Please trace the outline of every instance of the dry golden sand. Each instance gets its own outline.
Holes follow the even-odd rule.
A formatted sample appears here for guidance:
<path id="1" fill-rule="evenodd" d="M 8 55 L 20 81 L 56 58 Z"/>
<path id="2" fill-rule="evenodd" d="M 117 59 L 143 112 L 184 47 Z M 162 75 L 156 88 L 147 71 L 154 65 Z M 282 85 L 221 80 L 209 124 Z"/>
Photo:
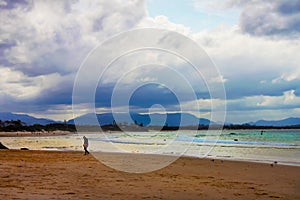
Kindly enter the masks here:
<path id="1" fill-rule="evenodd" d="M 91 155 L 84 156 L 82 152 L 67 152 L 33 151 L 0 150 L 0 199 L 137 199 L 244 199 L 289 199 L 293 200 L 300 199 L 300 167 L 277 165 L 272 167 L 268 164 L 228 161 L 202 159 L 183 157 L 172 164 L 165 168 L 154 172 L 143 174 L 131 174 L 117 171 L 102 164 Z"/>

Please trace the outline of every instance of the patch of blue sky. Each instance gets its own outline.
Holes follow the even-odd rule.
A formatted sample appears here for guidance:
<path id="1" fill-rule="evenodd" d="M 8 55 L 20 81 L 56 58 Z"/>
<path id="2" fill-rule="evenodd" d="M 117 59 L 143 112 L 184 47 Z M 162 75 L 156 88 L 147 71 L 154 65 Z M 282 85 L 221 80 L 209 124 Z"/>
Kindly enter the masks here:
<path id="1" fill-rule="evenodd" d="M 189 0 L 171 0 L 173 1 L 165 0 L 146 0 L 148 13 L 150 17 L 154 17 L 162 15 L 167 17 L 171 22 L 184 25 L 191 28 L 192 32 L 197 32 L 209 29 L 213 29 L 221 25 L 229 26 L 233 26 L 238 24 L 240 12 L 237 8 L 225 9 L 215 9 L 203 6 L 204 7 L 196 7 L 193 1 Z"/>

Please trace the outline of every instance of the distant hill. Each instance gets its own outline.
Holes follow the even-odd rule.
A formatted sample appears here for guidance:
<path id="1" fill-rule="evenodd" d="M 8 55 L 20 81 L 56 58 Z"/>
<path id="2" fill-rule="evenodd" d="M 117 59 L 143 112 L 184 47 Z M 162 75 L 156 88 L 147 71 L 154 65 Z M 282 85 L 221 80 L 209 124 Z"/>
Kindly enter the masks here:
<path id="1" fill-rule="evenodd" d="M 148 114 L 130 113 L 131 117 L 124 113 L 116 113 L 115 116 L 117 116 L 118 122 L 125 123 L 129 125 L 135 121 L 139 124 L 143 124 L 144 127 L 149 125 L 154 126 L 163 126 L 166 124 L 161 124 L 165 122 L 169 126 L 186 126 L 202 124 L 203 125 L 216 124 L 216 123 L 204 118 L 198 118 L 193 115 L 186 113 L 168 113 L 167 115 L 154 113 L 155 114 Z M 13 120 L 20 120 L 28 125 L 40 124 L 44 125 L 56 123 L 62 123 L 62 122 L 44 118 L 36 118 L 29 115 L 23 114 L 16 114 L 8 112 L 0 112 L 0 121 Z M 97 114 L 97 120 L 93 121 L 93 114 L 90 113 L 79 117 L 75 118 L 77 125 L 99 125 L 98 122 L 99 120 L 100 125 L 108 125 L 114 123 L 114 117 L 112 113 Z M 300 125 L 300 118 L 294 118 L 293 117 L 280 120 L 259 120 L 255 122 L 249 122 L 248 124 L 255 126 L 269 126 L 278 127 Z M 74 119 L 68 120 L 68 124 L 74 124 Z M 167 118 L 165 121 L 165 117 Z"/>
<path id="2" fill-rule="evenodd" d="M 74 124 L 74 119 L 78 125 L 98 125 L 98 120 L 100 125 L 105 125 L 112 124 L 115 120 L 120 123 L 126 123 L 129 125 L 135 122 L 139 124 L 143 124 L 143 126 L 163 126 L 166 124 L 169 126 L 179 126 L 179 125 L 183 126 L 198 125 L 199 123 L 205 125 L 210 125 L 210 120 L 202 118 L 198 118 L 193 115 L 185 113 L 168 113 L 167 115 L 163 114 L 145 114 L 131 113 L 130 115 L 131 117 L 124 113 L 119 113 L 113 114 L 117 117 L 114 117 L 112 113 L 97 114 L 97 121 L 93 119 L 94 114 L 90 113 L 76 118 L 68 121 L 68 124 Z"/>
<path id="3" fill-rule="evenodd" d="M 59 122 L 49 119 L 41 118 L 37 118 L 24 114 L 16 114 L 8 112 L 0 112 L 0 120 L 4 121 L 9 120 L 20 120 L 28 125 L 40 124 L 43 125 L 54 123 L 59 123 Z"/>
<path id="4" fill-rule="evenodd" d="M 278 127 L 282 126 L 286 126 L 299 125 L 300 123 L 300 118 L 294 118 L 290 117 L 292 118 L 288 118 L 280 120 L 259 120 L 255 122 L 251 122 L 248 124 L 259 126 L 274 126 Z"/>

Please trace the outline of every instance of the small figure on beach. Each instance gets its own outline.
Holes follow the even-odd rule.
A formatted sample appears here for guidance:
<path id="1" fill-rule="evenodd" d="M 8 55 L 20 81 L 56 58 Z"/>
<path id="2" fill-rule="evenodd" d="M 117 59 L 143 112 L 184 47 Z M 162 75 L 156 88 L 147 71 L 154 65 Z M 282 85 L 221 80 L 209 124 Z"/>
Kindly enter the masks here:
<path id="1" fill-rule="evenodd" d="M 84 135 L 83 138 L 84 142 L 83 145 L 85 153 L 84 155 L 90 154 L 89 153 L 88 149 L 87 151 L 88 145 L 88 140 Z"/>

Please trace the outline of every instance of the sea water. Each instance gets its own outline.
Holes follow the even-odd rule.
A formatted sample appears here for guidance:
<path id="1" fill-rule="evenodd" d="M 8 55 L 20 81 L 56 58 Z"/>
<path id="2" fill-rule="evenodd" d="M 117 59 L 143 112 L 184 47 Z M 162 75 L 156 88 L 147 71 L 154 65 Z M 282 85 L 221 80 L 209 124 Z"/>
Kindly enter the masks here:
<path id="1" fill-rule="evenodd" d="M 89 148 L 91 152 L 119 152 L 132 153 L 155 154 L 173 155 L 180 156 L 204 157 L 213 158 L 262 162 L 272 162 L 276 161 L 282 164 L 295 165 L 300 166 L 300 130 L 295 130 L 281 129 L 279 130 L 266 130 L 262 132 L 259 130 L 225 130 L 218 132 L 213 130 L 205 131 L 188 131 L 154 132 L 132 132 L 126 133 L 118 132 L 108 133 L 110 132 L 100 133 L 84 133 L 59 136 L 37 137 L 1 137 L 0 141 L 5 145 L 12 149 L 18 149 L 22 147 L 26 147 L 30 149 L 39 150 L 52 150 L 75 151 L 82 151 L 82 138 L 84 134 L 89 140 Z"/>

